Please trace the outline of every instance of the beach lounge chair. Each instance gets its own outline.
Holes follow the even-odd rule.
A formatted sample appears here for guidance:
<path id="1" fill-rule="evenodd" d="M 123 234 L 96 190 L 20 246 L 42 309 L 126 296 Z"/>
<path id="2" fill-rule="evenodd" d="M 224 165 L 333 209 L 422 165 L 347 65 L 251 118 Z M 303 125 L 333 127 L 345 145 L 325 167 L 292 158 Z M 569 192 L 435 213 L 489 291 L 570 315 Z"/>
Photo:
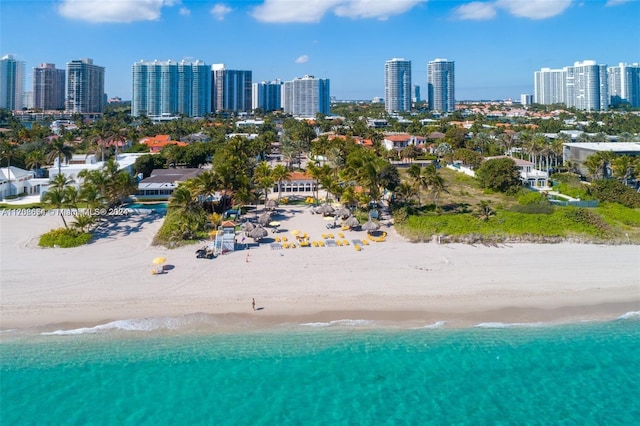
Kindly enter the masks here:
<path id="1" fill-rule="evenodd" d="M 336 240 L 336 244 L 339 246 L 342 246 L 343 245 L 341 240 Z"/>
<path id="2" fill-rule="evenodd" d="M 275 237 L 275 241 L 277 242 L 281 242 L 281 238 L 279 237 Z"/>
<path id="3" fill-rule="evenodd" d="M 314 240 L 312 243 L 313 247 L 317 247 L 319 246 L 317 241 Z"/>
<path id="4" fill-rule="evenodd" d="M 338 234 L 339 238 L 344 238 L 344 234 L 341 232 L 339 233 Z"/>
<path id="5" fill-rule="evenodd" d="M 329 240 L 330 239 L 334 239 L 334 235 L 331 233 L 329 234 L 328 235 Z"/>
<path id="6" fill-rule="evenodd" d="M 319 241 L 319 243 L 320 247 L 324 247 L 325 245 L 324 241 Z"/>
<path id="7" fill-rule="evenodd" d="M 282 237 L 282 241 L 285 242 L 289 241 L 288 240 L 288 238 L 286 237 Z"/>
<path id="8" fill-rule="evenodd" d="M 363 245 L 369 245 L 369 242 L 365 239 L 362 240 Z"/>
<path id="9" fill-rule="evenodd" d="M 361 251 L 361 247 L 362 246 L 358 245 L 353 246 L 355 247 L 356 251 Z"/>
<path id="10" fill-rule="evenodd" d="M 349 245 L 349 241 L 345 239 L 344 241 L 343 239 L 343 245 L 347 246 Z"/>
<path id="11" fill-rule="evenodd" d="M 345 231 L 350 230 L 350 227 L 345 225 L 342 225 L 341 228 L 342 231 Z"/>
<path id="12" fill-rule="evenodd" d="M 285 242 L 283 244 L 283 248 L 288 249 L 289 247 L 289 243 Z"/>

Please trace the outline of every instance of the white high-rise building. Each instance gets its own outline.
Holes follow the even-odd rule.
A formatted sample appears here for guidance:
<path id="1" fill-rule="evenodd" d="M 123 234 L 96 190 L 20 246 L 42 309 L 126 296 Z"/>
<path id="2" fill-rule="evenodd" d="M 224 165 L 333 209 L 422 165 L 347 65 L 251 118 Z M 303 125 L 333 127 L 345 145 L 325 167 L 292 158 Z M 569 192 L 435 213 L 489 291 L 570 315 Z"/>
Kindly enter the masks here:
<path id="1" fill-rule="evenodd" d="M 533 102 L 533 95 L 531 94 L 522 94 L 521 93 L 520 98 L 521 105 L 526 106 L 528 106 L 532 104 Z"/>
<path id="2" fill-rule="evenodd" d="M 330 115 L 330 83 L 329 79 L 318 79 L 313 76 L 305 75 L 304 77 L 285 82 L 282 86 L 282 92 L 281 99 L 284 112 L 301 117 L 313 118 L 319 113 L 326 115 Z"/>
<path id="3" fill-rule="evenodd" d="M 411 111 L 412 82 L 411 71 L 411 62 L 402 58 L 394 58 L 385 62 L 385 111 L 391 112 Z"/>
<path id="4" fill-rule="evenodd" d="M 13 55 L 5 55 L 0 60 L 0 108 L 16 111 L 23 109 L 23 102 L 25 79 L 25 62 L 16 60 Z"/>
<path id="5" fill-rule="evenodd" d="M 632 107 L 636 108 L 640 107 L 640 64 L 636 63 L 630 64 L 621 63 L 617 66 L 608 67 L 607 71 L 610 101 L 610 105 L 616 106 L 624 103 L 628 103 Z"/>
<path id="6" fill-rule="evenodd" d="M 132 107 L 132 116 L 146 115 L 152 117 L 183 114 L 192 117 L 201 117 L 211 112 L 211 68 L 202 61 L 188 62 L 184 61 L 155 61 L 151 62 L 141 61 L 133 64 L 132 68 L 133 80 Z"/>
<path id="7" fill-rule="evenodd" d="M 252 96 L 252 110 L 260 109 L 265 112 L 272 111 L 276 111 L 282 108 L 281 96 L 282 88 L 282 83 L 279 79 L 271 82 L 264 81 L 260 83 L 253 83 Z"/>
<path id="8" fill-rule="evenodd" d="M 534 102 L 540 104 L 550 104 L 563 103 L 568 107 L 589 111 L 607 110 L 609 103 L 608 77 L 606 65 L 597 65 L 595 61 L 576 62 L 573 66 L 564 67 L 560 69 L 543 68 L 534 73 Z"/>
<path id="9" fill-rule="evenodd" d="M 561 69 L 541 68 L 541 70 L 534 73 L 534 102 L 538 104 L 548 105 L 553 104 L 561 104 L 566 102 L 567 69 Z"/>
<path id="10" fill-rule="evenodd" d="M 444 112 L 453 112 L 455 109 L 455 62 L 444 59 L 437 59 L 428 62 L 427 74 L 428 88 L 428 106 L 429 110 Z"/>
<path id="11" fill-rule="evenodd" d="M 580 62 L 576 62 L 572 68 L 573 74 L 574 105 L 577 109 L 589 111 L 595 111 L 606 110 L 609 104 L 608 87 L 606 65 L 597 65 L 595 61 L 591 60 Z"/>

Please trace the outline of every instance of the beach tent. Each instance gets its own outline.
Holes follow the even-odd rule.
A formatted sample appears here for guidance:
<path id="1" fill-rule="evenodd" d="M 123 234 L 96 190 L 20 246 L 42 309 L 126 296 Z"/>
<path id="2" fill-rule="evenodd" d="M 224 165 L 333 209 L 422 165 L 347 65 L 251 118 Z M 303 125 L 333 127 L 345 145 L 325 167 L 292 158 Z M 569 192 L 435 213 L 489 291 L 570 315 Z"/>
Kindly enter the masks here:
<path id="1" fill-rule="evenodd" d="M 242 224 L 241 227 L 242 230 L 248 232 L 254 229 L 256 226 L 254 223 L 250 222 L 247 221 Z"/>
<path id="2" fill-rule="evenodd" d="M 334 213 L 335 210 L 331 205 L 327 204 L 323 204 L 315 209 L 315 212 L 318 213 L 325 215 L 329 215 Z"/>
<path id="3" fill-rule="evenodd" d="M 265 213 L 258 217 L 258 223 L 263 226 L 264 226 L 268 225 L 271 221 L 271 214 L 269 213 Z"/>
<path id="4" fill-rule="evenodd" d="M 345 220 L 344 225 L 345 225 L 351 228 L 357 227 L 359 224 L 359 222 L 357 218 L 353 216 L 350 216 Z"/>
<path id="5" fill-rule="evenodd" d="M 381 227 L 378 225 L 370 220 L 363 224 L 361 228 L 361 229 L 368 232 L 376 231 Z"/>
<path id="6" fill-rule="evenodd" d="M 252 238 L 256 241 L 260 240 L 262 238 L 266 237 L 268 234 L 267 230 L 262 227 L 257 227 L 255 228 L 249 232 L 249 236 Z"/>
<path id="7" fill-rule="evenodd" d="M 335 216 L 338 216 L 343 218 L 344 219 L 349 218 L 347 217 L 351 216 L 351 212 L 348 208 L 344 207 L 342 207 L 335 212 Z"/>
<path id="8" fill-rule="evenodd" d="M 265 204 L 265 208 L 269 210 L 274 210 L 278 207 L 278 203 L 276 200 L 270 199 L 268 200 L 267 200 Z"/>

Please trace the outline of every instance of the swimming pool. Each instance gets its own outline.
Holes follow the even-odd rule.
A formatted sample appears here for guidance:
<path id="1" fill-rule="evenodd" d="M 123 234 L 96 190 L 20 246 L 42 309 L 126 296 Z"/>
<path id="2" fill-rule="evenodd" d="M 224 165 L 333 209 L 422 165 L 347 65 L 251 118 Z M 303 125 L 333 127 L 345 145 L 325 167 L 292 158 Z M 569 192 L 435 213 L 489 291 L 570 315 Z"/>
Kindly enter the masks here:
<path id="1" fill-rule="evenodd" d="M 136 209 L 140 209 L 153 210 L 157 212 L 166 212 L 169 203 L 163 202 L 154 202 L 152 203 L 131 203 L 124 206 L 125 208 Z"/>

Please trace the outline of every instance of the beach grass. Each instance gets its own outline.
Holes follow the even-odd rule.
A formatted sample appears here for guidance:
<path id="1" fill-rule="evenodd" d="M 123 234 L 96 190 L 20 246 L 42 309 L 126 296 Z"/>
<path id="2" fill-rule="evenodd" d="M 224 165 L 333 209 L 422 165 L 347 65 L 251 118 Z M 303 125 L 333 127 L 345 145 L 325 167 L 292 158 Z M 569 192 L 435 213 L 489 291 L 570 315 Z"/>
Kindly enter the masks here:
<path id="1" fill-rule="evenodd" d="M 433 235 L 443 235 L 453 237 L 457 240 L 463 237 L 472 235 L 477 238 L 502 241 L 515 240 L 525 240 L 540 241 L 546 238 L 554 242 L 560 239 L 570 239 L 594 242 L 614 242 L 623 241 L 640 243 L 640 211 L 615 204 L 607 204 L 600 208 L 592 209 L 575 208 L 571 207 L 556 208 L 549 214 L 533 214 L 510 211 L 505 209 L 497 209 L 495 215 L 487 220 L 481 220 L 471 213 L 443 214 L 425 214 L 408 216 L 405 220 L 396 224 L 397 231 L 412 241 L 422 241 L 431 240 Z"/>

